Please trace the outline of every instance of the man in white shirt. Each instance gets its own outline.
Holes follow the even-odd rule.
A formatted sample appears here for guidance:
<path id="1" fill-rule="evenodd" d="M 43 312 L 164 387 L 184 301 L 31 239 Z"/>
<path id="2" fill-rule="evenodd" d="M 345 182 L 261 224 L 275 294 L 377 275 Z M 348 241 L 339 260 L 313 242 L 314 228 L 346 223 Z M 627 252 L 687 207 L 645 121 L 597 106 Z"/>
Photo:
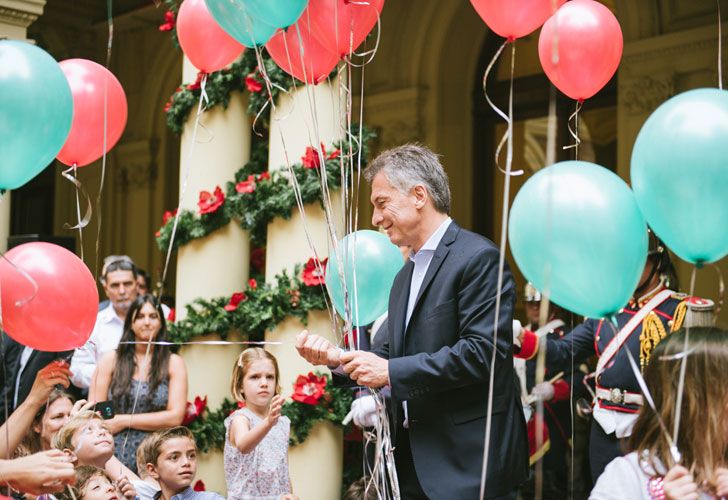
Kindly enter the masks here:
<path id="1" fill-rule="evenodd" d="M 130 305 L 137 297 L 137 274 L 135 265 L 128 259 L 114 260 L 104 267 L 100 281 L 110 302 L 108 306 L 98 312 L 96 324 L 88 341 L 74 353 L 71 363 L 71 371 L 73 372 L 72 383 L 81 389 L 88 389 L 90 385 L 97 363 L 103 353 L 116 349 L 122 335 L 125 317 Z"/>

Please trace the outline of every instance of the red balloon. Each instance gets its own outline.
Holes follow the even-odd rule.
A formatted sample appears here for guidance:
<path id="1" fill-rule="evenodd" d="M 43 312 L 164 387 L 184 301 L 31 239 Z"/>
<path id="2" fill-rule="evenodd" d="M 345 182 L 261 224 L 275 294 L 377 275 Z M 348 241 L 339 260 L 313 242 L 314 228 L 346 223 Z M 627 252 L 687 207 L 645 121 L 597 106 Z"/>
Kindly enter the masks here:
<path id="1" fill-rule="evenodd" d="M 181 48 L 185 54 L 197 69 L 206 73 L 217 71 L 227 66 L 240 56 L 243 51 L 244 47 L 220 27 L 209 12 L 204 0 L 184 0 L 179 10 L 176 23 L 177 34 Z"/>
<path id="2" fill-rule="evenodd" d="M 384 0 L 360 0 L 356 1 L 348 0 L 309 0 L 308 6 L 301 18 L 306 17 L 315 35 L 325 47 L 336 52 L 341 57 L 348 55 L 359 46 L 377 23 L 384 5 Z"/>
<path id="3" fill-rule="evenodd" d="M 104 67 L 94 62 L 83 59 L 71 59 L 60 62 L 60 66 L 68 81 L 72 92 L 74 109 L 71 130 L 63 147 L 56 158 L 66 165 L 85 166 L 99 159 L 117 143 L 125 127 L 127 119 L 127 100 L 122 86 L 113 74 Z M 106 149 L 104 152 L 104 117 L 105 91 L 107 100 L 106 127 Z"/>
<path id="4" fill-rule="evenodd" d="M 539 28 L 554 12 L 554 6 L 552 0 L 470 0 L 477 13 L 491 30 L 503 37 L 509 39 L 517 39 L 529 34 Z M 556 8 L 560 7 L 567 0 L 556 0 Z"/>
<path id="5" fill-rule="evenodd" d="M 33 298 L 34 288 L 31 282 L 5 259 L 0 259 L 0 284 L 2 305 L 3 327 L 8 335 L 21 344 L 38 350 L 56 352 L 74 349 L 83 345 L 90 336 L 96 320 L 99 298 L 93 276 L 87 267 L 74 253 L 54 244 L 42 242 L 32 242 L 15 247 L 6 253 L 6 258 L 31 276 L 37 284 L 37 292 Z"/>
<path id="6" fill-rule="evenodd" d="M 544 25 L 541 31 L 539 41 L 539 57 L 545 73 L 552 83 L 565 94 L 573 99 L 582 101 L 591 97 L 604 87 L 616 72 L 622 55 L 623 43 L 622 31 L 618 21 L 608 8 L 593 0 L 572 0 L 560 8 Z M 554 46 L 558 57 L 554 62 Z"/>
<path id="7" fill-rule="evenodd" d="M 266 48 L 269 54 L 282 70 L 303 82 L 311 84 L 317 84 L 326 79 L 340 59 L 336 52 L 327 48 L 317 40 L 303 19 L 299 19 L 297 23 L 285 29 L 279 29 L 266 44 Z"/>

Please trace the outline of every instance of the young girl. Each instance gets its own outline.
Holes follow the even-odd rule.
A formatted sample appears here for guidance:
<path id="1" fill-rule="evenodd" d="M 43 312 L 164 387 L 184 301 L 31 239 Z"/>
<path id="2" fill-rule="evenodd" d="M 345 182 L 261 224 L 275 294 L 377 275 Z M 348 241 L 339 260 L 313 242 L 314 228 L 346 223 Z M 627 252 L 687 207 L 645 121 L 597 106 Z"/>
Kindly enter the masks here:
<path id="1" fill-rule="evenodd" d="M 591 494 L 590 499 L 705 499 L 728 495 L 728 393 L 728 332 L 714 328 L 690 328 L 687 350 L 685 347 L 685 331 L 679 331 L 662 340 L 655 349 L 644 374 L 645 381 L 654 401 L 659 417 L 646 402 L 641 410 L 630 441 L 632 452 L 611 462 L 600 477 Z M 667 433 L 672 433 L 674 424 L 680 365 L 685 352 L 687 355 L 680 423 L 677 444 L 678 453 L 674 453 Z"/>
<path id="2" fill-rule="evenodd" d="M 290 427 L 290 420 L 281 414 L 283 399 L 280 395 L 278 364 L 275 357 L 263 349 L 258 347 L 245 349 L 239 356 L 233 369 L 231 388 L 233 397 L 239 402 L 244 402 L 245 406 L 231 414 L 224 422 L 227 437 L 224 450 L 224 466 L 229 499 L 249 498 L 268 499 L 292 498 L 287 456 Z"/>

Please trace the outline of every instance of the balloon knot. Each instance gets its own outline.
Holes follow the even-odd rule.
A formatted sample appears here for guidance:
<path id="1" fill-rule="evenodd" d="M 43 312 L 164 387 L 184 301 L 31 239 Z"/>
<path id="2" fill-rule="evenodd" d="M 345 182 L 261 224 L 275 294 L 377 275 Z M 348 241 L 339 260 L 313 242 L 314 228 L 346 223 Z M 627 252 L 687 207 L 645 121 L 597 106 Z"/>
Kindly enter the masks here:
<path id="1" fill-rule="evenodd" d="M 506 38 L 506 42 L 508 43 L 512 43 L 516 41 L 516 37 L 511 35 Z"/>

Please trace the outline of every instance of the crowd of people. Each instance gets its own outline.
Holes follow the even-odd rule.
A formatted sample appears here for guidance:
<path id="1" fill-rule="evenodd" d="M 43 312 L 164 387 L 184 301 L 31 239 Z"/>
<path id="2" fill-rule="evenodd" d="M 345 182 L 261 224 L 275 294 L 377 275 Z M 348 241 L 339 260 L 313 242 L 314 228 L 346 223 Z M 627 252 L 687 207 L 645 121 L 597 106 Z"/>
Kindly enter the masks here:
<path id="1" fill-rule="evenodd" d="M 693 499 L 728 495 L 728 332 L 712 326 L 712 302 L 676 293 L 668 251 L 652 233 L 648 260 L 632 300 L 612 320 L 579 320 L 563 309 L 541 303 L 540 293 L 529 285 L 523 297 L 527 316 L 524 326 L 513 320 L 517 291 L 508 266 L 499 267 L 499 249 L 490 241 L 460 227 L 451 219 L 449 181 L 437 155 L 422 145 L 405 145 L 380 154 L 364 172 L 372 188 L 373 224 L 383 229 L 393 243 L 406 250 L 406 262 L 391 288 L 388 313 L 371 328 L 375 339 L 362 339 L 359 350 L 344 351 L 315 332 L 302 331 L 294 341 L 299 354 L 310 363 L 331 368 L 335 382 L 366 388 L 352 406 L 353 421 L 363 427 L 378 425 L 380 411 L 369 390 L 386 394 L 397 484 L 375 494 L 410 499 L 529 498 L 595 498 Z M 165 344 L 169 310 L 151 294 L 148 280 L 127 256 L 110 256 L 104 263 L 100 280 L 109 302 L 100 304 L 96 324 L 87 343 L 73 352 L 47 353 L 24 347 L 6 336 L 3 341 L 3 425 L 0 431 L 0 452 L 13 459 L 0 460 L 0 480 L 18 495 L 81 499 L 143 498 L 186 500 L 221 497 L 214 493 L 193 490 L 198 455 L 194 437 L 182 424 L 187 402 L 187 372 L 184 361 Z M 243 350 L 232 367 L 231 392 L 240 407 L 225 419 L 224 471 L 228 498 L 295 499 L 288 468 L 289 419 L 281 414 L 280 370 L 275 356 L 260 347 Z M 365 479 L 354 487 L 347 498 L 372 498 L 375 488 Z M 682 379 L 675 376 L 686 365 Z"/>

